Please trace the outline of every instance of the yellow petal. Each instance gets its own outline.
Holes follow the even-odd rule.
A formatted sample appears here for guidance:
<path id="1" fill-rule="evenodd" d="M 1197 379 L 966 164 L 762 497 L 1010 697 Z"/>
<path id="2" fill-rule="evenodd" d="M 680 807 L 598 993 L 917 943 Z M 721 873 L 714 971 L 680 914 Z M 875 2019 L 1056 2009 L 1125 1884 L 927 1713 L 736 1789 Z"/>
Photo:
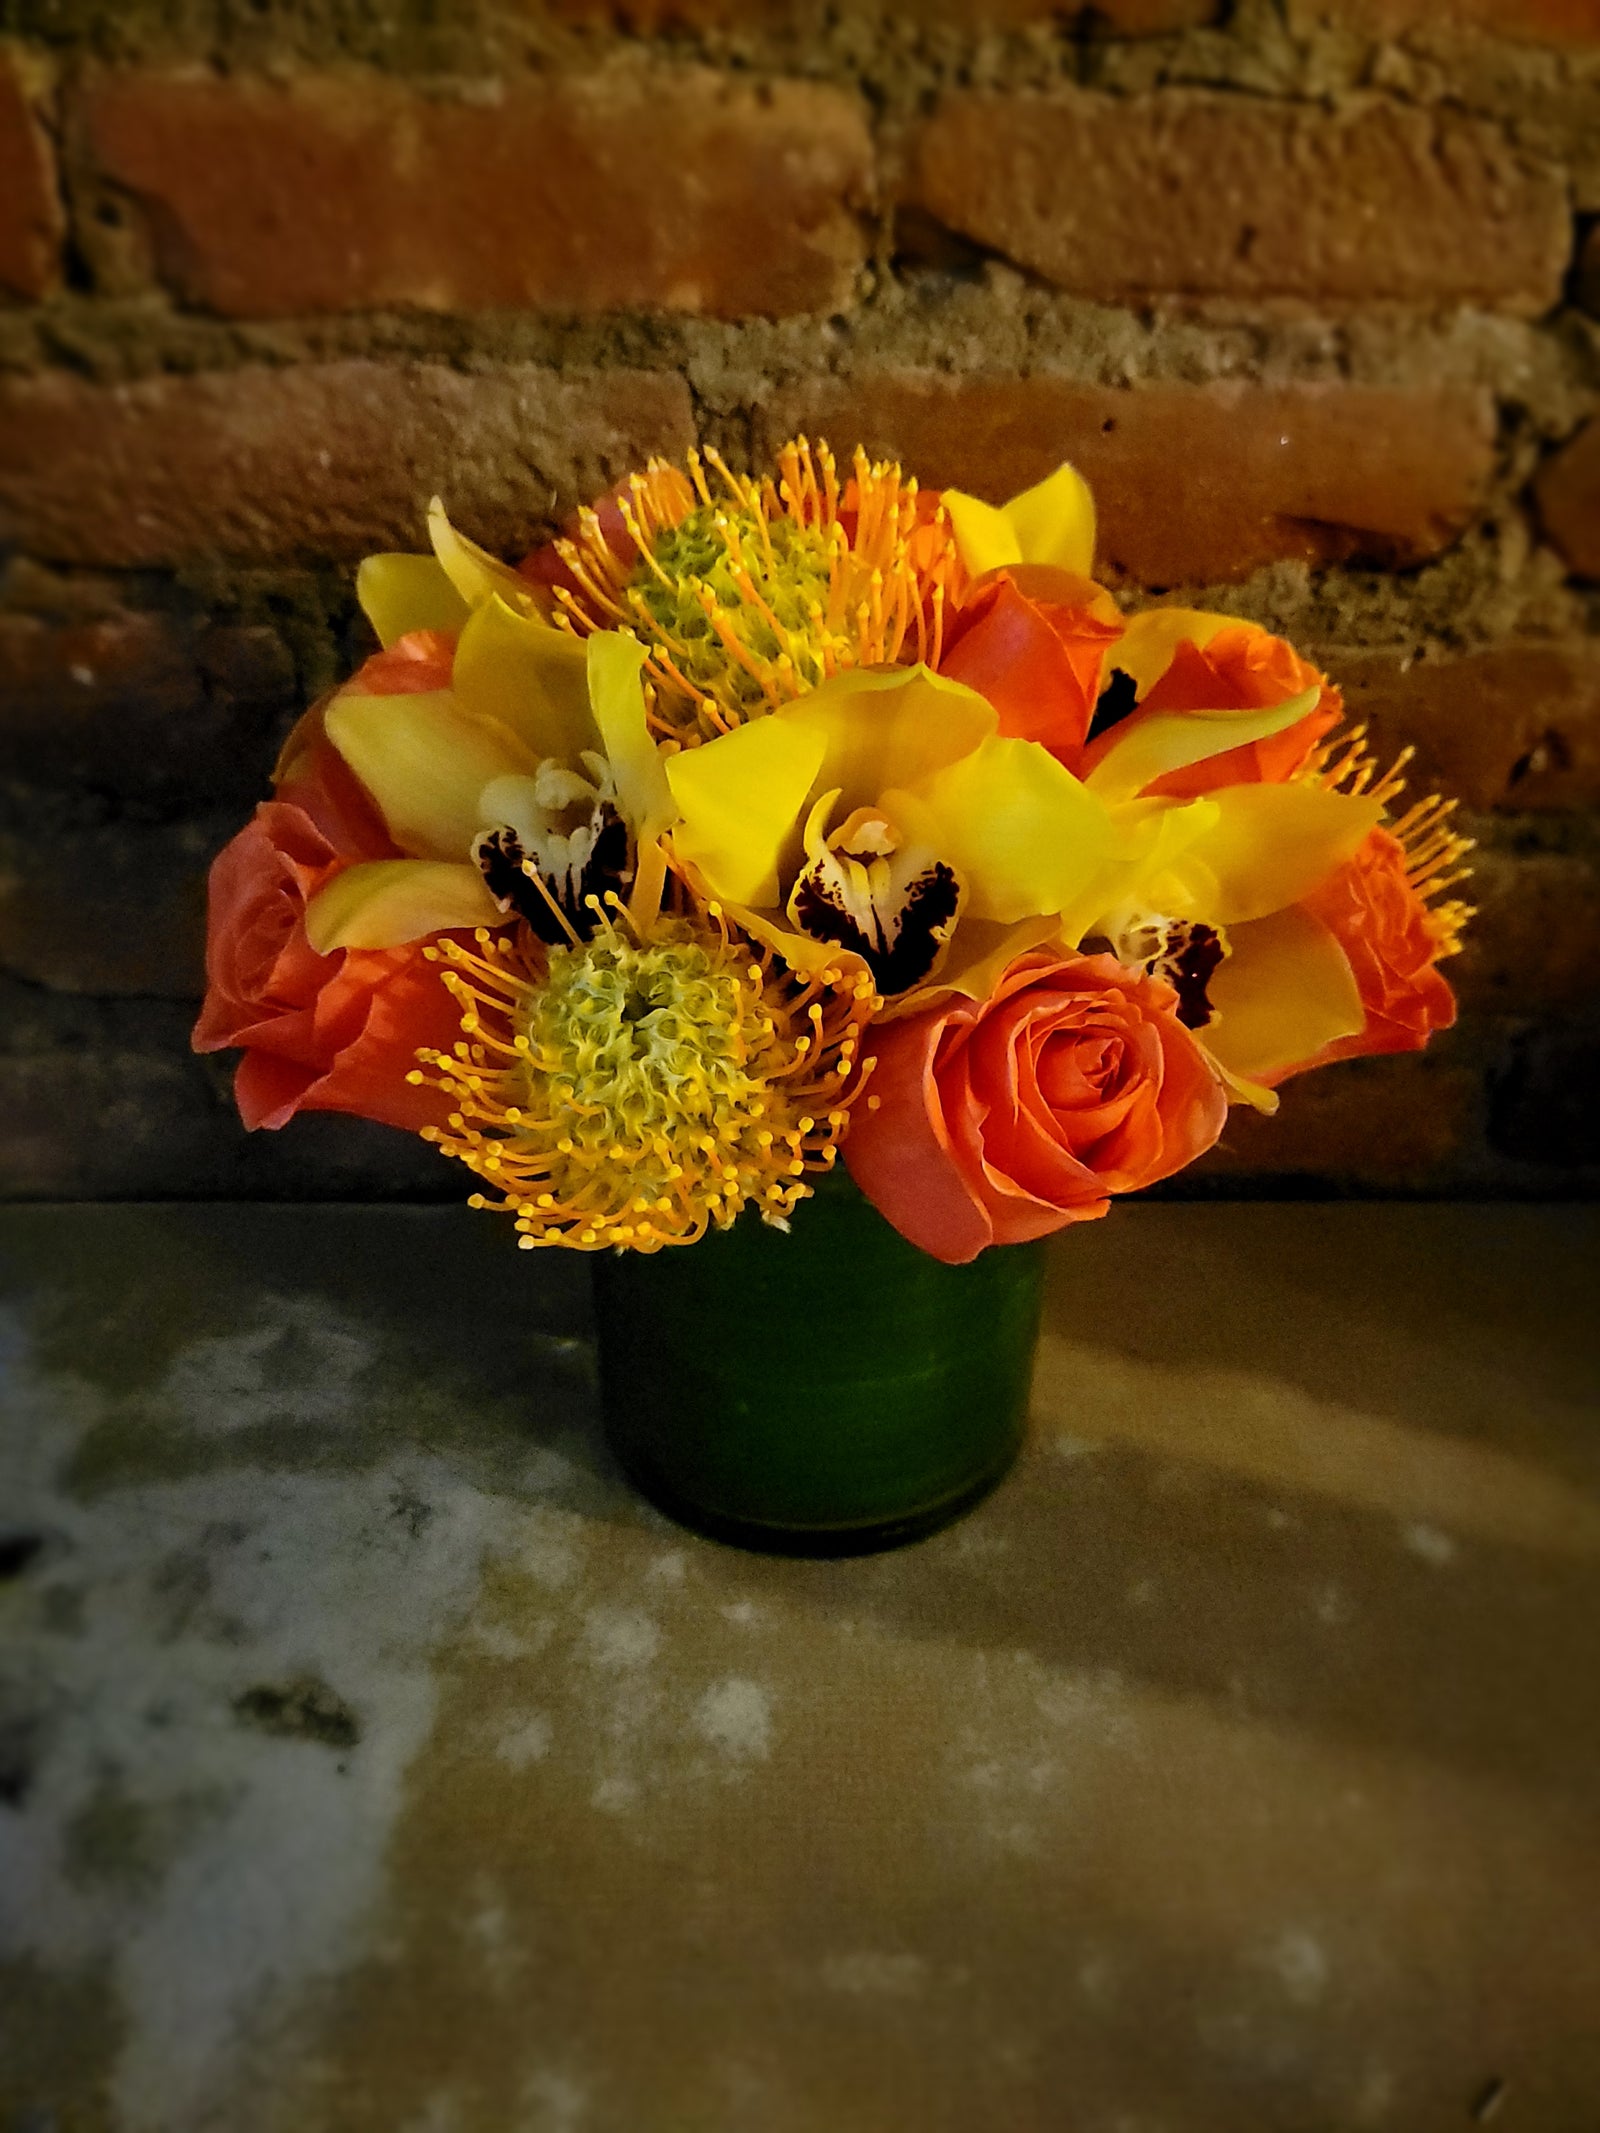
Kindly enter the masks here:
<path id="1" fill-rule="evenodd" d="M 464 862 L 480 827 L 479 794 L 496 776 L 533 773 L 537 761 L 509 732 L 465 712 L 451 690 L 386 697 L 348 694 L 333 699 L 326 713 L 326 733 L 377 804 L 395 841 L 416 857 Z"/>
<path id="2" fill-rule="evenodd" d="M 645 649 L 633 639 L 615 631 L 591 634 L 585 647 L 587 692 L 604 751 L 610 763 L 622 812 L 641 843 L 659 836 L 673 820 L 676 810 L 662 757 L 649 731 L 642 682 Z"/>
<path id="3" fill-rule="evenodd" d="M 841 815 L 875 804 L 886 789 L 914 786 L 931 773 L 969 754 L 997 730 L 998 718 L 992 706 L 977 691 L 918 667 L 852 671 L 835 676 L 771 717 L 770 722 L 819 738 L 822 748 L 816 790 L 839 789 Z"/>
<path id="4" fill-rule="evenodd" d="M 1225 788 L 1209 797 L 1218 811 L 1213 826 L 1197 836 L 1166 873 L 1161 907 L 1175 916 L 1196 918 L 1228 927 L 1263 917 L 1305 897 L 1355 852 L 1384 812 L 1379 801 L 1330 792 L 1303 782 L 1281 785 L 1244 785 Z"/>
<path id="5" fill-rule="evenodd" d="M 843 972 L 866 972 L 867 966 L 860 954 L 794 929 L 780 909 L 762 909 L 729 901 L 726 906 L 728 916 L 744 931 L 782 957 L 794 972 L 806 978 L 830 969 Z"/>
<path id="6" fill-rule="evenodd" d="M 940 494 L 962 561 L 974 578 L 999 567 L 1020 563 L 1024 558 L 1015 529 L 1004 511 L 958 489 L 946 489 Z"/>
<path id="7" fill-rule="evenodd" d="M 1230 953 L 1212 977 L 1207 991 L 1216 1015 L 1203 1031 L 1204 1043 L 1231 1075 L 1249 1080 L 1301 1063 L 1335 1040 L 1360 1030 L 1365 1017 L 1350 964 L 1331 931 L 1302 908 L 1292 907 L 1229 930 Z"/>
<path id="8" fill-rule="evenodd" d="M 440 498 L 431 499 L 428 515 L 429 535 L 438 561 L 466 605 L 472 609 L 496 592 L 516 613 L 539 613 L 542 605 L 535 587 L 517 572 L 452 527 Z"/>
<path id="9" fill-rule="evenodd" d="M 876 1020 L 892 1020 L 925 1007 L 937 998 L 954 992 L 980 1001 L 989 998 L 1000 975 L 1019 955 L 1050 940 L 1059 930 L 1055 917 L 1041 914 L 1009 925 L 974 919 L 962 914 L 945 960 L 935 979 L 913 987 L 887 1001 Z"/>
<path id="10" fill-rule="evenodd" d="M 1136 794 L 1161 777 L 1251 741 L 1266 738 L 1296 723 L 1315 707 L 1320 695 L 1320 686 L 1316 686 L 1275 706 L 1246 711 L 1211 709 L 1159 715 L 1131 722 L 1123 735 L 1086 779 L 1090 788 L 1111 801 Z"/>
<path id="11" fill-rule="evenodd" d="M 469 609 L 436 557 L 397 553 L 385 553 L 366 557 L 358 567 L 356 586 L 358 601 L 385 649 L 407 633 L 421 629 L 457 633 L 466 620 Z"/>
<path id="12" fill-rule="evenodd" d="M 1180 644 L 1188 641 L 1202 648 L 1222 629 L 1241 626 L 1239 618 L 1213 612 L 1174 607 L 1142 610 L 1130 617 L 1114 656 L 1115 665 L 1130 675 L 1142 697 L 1165 672 Z"/>
<path id="13" fill-rule="evenodd" d="M 549 756 L 574 764 L 583 750 L 596 748 L 601 738 L 590 706 L 589 671 L 585 648 L 578 638 L 526 613 L 515 612 L 495 593 L 477 606 L 459 637 L 451 683 L 464 711 L 493 720 L 516 735 L 535 760 Z"/>
<path id="14" fill-rule="evenodd" d="M 344 870 L 310 901 L 306 916 L 306 935 L 315 952 L 325 954 L 337 949 L 379 949 L 401 945 L 441 930 L 500 924 L 503 920 L 476 866 L 423 860 L 361 862 Z"/>
<path id="15" fill-rule="evenodd" d="M 779 867 L 797 853 L 799 820 L 827 748 L 824 732 L 778 716 L 767 716 L 665 761 L 666 777 L 681 818 L 671 834 L 676 851 L 699 870 L 714 893 L 734 903 L 773 906 L 779 901 Z"/>
<path id="16" fill-rule="evenodd" d="M 1010 500 L 1002 509 L 1018 544 L 1020 560 L 1028 564 L 1050 564 L 1088 578 L 1092 568 L 1097 524 L 1092 493 L 1080 473 L 1065 462 L 1047 478 Z"/>
<path id="17" fill-rule="evenodd" d="M 884 812 L 909 840 L 925 844 L 965 878 L 970 917 L 1009 923 L 1034 915 L 1060 912 L 1119 848 L 1118 834 L 1104 805 L 1036 742 L 990 737 L 974 750 L 925 779 L 914 790 L 883 795 Z"/>
<path id="18" fill-rule="evenodd" d="M 1117 841 L 1115 847 L 1060 910 L 1059 930 L 1066 941 L 1079 944 L 1109 912 L 1130 904 L 1145 909 L 1170 912 L 1187 890 L 1183 879 L 1172 879 L 1184 856 L 1202 834 L 1214 828 L 1220 817 L 1215 800 L 1200 798 L 1186 803 L 1163 799 L 1127 801 L 1109 810 Z"/>

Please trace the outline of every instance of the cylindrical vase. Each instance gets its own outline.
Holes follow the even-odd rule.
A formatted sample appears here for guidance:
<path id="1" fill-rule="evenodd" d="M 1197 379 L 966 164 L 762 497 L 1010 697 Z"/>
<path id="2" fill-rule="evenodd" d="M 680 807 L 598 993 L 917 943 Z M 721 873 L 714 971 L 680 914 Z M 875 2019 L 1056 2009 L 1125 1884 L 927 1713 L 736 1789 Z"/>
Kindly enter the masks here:
<path id="1" fill-rule="evenodd" d="M 917 1538 L 956 1517 L 990 1489 L 1016 1458 L 1026 1415 L 1042 1293 L 1043 1243 L 991 1248 L 963 1267 L 937 1262 L 902 1238 L 841 1172 L 824 1176 L 782 1233 L 748 1214 L 690 1247 L 606 1255 L 594 1265 L 601 1390 L 606 1433 L 624 1468 L 644 1494 L 682 1523 L 740 1545 L 798 1554 L 862 1553 Z"/>

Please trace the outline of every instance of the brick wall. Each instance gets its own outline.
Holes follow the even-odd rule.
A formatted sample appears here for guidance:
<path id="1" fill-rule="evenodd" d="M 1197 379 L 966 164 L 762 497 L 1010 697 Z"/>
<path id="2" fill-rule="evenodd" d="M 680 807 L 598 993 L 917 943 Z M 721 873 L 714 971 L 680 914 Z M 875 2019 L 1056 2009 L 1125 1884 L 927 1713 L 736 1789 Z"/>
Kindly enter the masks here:
<path id="1" fill-rule="evenodd" d="M 1464 1024 L 1428 1056 L 1338 1069 L 1293 1087 L 1275 1124 L 1242 1117 L 1181 1190 L 1570 1191 L 1595 1184 L 1600 942 L 1600 0 L 925 0 L 913 9 L 863 0 L 319 0 L 0 0 L 0 1187 L 20 1194 L 455 1193 L 421 1144 L 334 1117 L 247 1139 L 228 1108 L 225 1063 L 190 1058 L 206 862 L 259 796 L 275 738 L 364 649 L 350 567 L 370 546 L 419 544 L 421 504 L 437 488 L 469 531 L 511 552 L 649 451 L 679 452 L 697 431 L 746 464 L 795 428 L 906 455 L 926 477 L 1001 498 L 1070 455 L 1097 486 L 1107 575 L 1127 593 L 1224 606 L 1288 631 L 1330 668 L 1385 746 L 1415 745 L 1420 776 L 1461 793 L 1479 841 L 1479 921 L 1458 964 Z"/>

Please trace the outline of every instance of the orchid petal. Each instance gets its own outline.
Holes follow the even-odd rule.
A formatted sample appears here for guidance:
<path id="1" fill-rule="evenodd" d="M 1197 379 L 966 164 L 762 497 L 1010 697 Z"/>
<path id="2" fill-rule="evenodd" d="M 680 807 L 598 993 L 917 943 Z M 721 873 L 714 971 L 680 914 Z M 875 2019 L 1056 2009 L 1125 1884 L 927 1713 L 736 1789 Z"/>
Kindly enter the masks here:
<path id="1" fill-rule="evenodd" d="M 779 865 L 798 843 L 798 820 L 827 751 L 825 732 L 782 716 L 767 716 L 666 760 L 665 775 L 681 817 L 671 836 L 677 852 L 698 868 L 714 893 L 732 902 L 771 906 L 779 901 Z"/>
<path id="2" fill-rule="evenodd" d="M 1202 648 L 1224 628 L 1240 627 L 1240 618 L 1214 612 L 1175 607 L 1143 609 L 1129 618 L 1115 656 L 1115 665 L 1132 677 L 1141 699 L 1168 668 L 1179 645 L 1188 642 Z"/>
<path id="3" fill-rule="evenodd" d="M 970 917 L 1009 923 L 1037 914 L 1057 914 L 1118 851 L 1119 838 L 1107 808 L 1043 748 L 1034 742 L 994 737 L 932 774 L 911 791 L 885 793 L 883 811 L 907 837 L 926 844 L 964 878 Z"/>
<path id="4" fill-rule="evenodd" d="M 347 694 L 334 698 L 326 712 L 326 733 L 377 805 L 395 842 L 415 857 L 464 861 L 482 821 L 478 806 L 483 788 L 497 777 L 534 771 L 537 762 L 513 734 L 462 709 L 452 690 L 387 697 Z"/>
<path id="5" fill-rule="evenodd" d="M 385 650 L 412 631 L 429 630 L 454 635 L 467 619 L 468 608 L 436 557 L 399 553 L 384 553 L 366 557 L 358 567 L 356 582 L 357 599 Z"/>
<path id="6" fill-rule="evenodd" d="M 1142 718 L 1130 723 L 1126 735 L 1110 748 L 1086 781 L 1090 789 L 1112 801 L 1137 794 L 1160 777 L 1243 744 L 1276 734 L 1304 717 L 1318 702 L 1321 687 L 1316 686 L 1278 705 L 1247 711 L 1211 709 Z"/>
<path id="7" fill-rule="evenodd" d="M 453 528 L 440 498 L 434 496 L 428 509 L 428 530 L 437 560 L 466 605 L 473 609 L 493 594 L 499 594 L 516 613 L 538 613 L 542 604 L 531 581 Z"/>
<path id="8" fill-rule="evenodd" d="M 453 672 L 453 686 L 464 711 L 492 720 L 518 736 L 533 758 L 575 762 L 584 750 L 596 748 L 600 736 L 590 707 L 589 670 L 584 644 L 575 636 L 533 616 L 513 611 L 498 594 L 491 594 L 476 607 L 460 636 Z"/>
<path id="9" fill-rule="evenodd" d="M 726 914 L 740 929 L 784 959 L 794 973 L 803 977 L 819 976 L 823 971 L 865 972 L 868 966 L 857 952 L 795 929 L 779 910 L 765 910 L 729 901 Z"/>
<path id="10" fill-rule="evenodd" d="M 888 1000 L 876 1019 L 885 1022 L 919 1010 L 936 998 L 955 993 L 980 1001 L 989 999 L 1000 976 L 1016 957 L 1052 938 L 1058 931 L 1058 920 L 1051 914 L 1038 915 L 1010 924 L 971 918 L 964 914 L 952 940 L 949 955 L 936 976 Z"/>
<path id="11" fill-rule="evenodd" d="M 588 637 L 585 653 L 588 699 L 614 779 L 620 807 L 640 843 L 661 835 L 677 812 L 662 757 L 649 731 L 642 679 L 646 651 L 637 641 L 618 632 L 599 632 Z"/>
<path id="12" fill-rule="evenodd" d="M 1109 811 L 1117 840 L 1116 847 L 1061 908 L 1058 925 L 1063 939 L 1076 946 L 1108 912 L 1126 904 L 1169 911 L 1184 892 L 1184 883 L 1171 878 L 1186 852 L 1221 819 L 1215 800 L 1203 798 L 1185 804 L 1158 799 L 1127 802 Z"/>
<path id="13" fill-rule="evenodd" d="M 1010 500 L 1001 513 L 1012 529 L 1023 564 L 1051 564 L 1086 578 L 1092 570 L 1096 529 L 1095 505 L 1088 484 L 1070 463 L 1063 463 L 1048 477 Z"/>
<path id="14" fill-rule="evenodd" d="M 1302 1063 L 1330 1043 L 1361 1030 L 1365 1016 L 1352 968 L 1332 932 L 1303 908 L 1291 907 L 1229 930 L 1230 952 L 1212 977 L 1207 991 L 1216 1016 L 1204 1031 L 1205 1044 L 1230 1075 L 1252 1081 Z"/>
<path id="15" fill-rule="evenodd" d="M 816 789 L 840 789 L 840 814 L 875 804 L 885 789 L 909 787 L 967 755 L 998 730 L 998 713 L 976 690 L 918 667 L 848 671 L 834 677 L 764 721 L 819 738 L 823 748 Z"/>
<path id="16" fill-rule="evenodd" d="M 318 954 L 340 949 L 368 950 L 395 947 L 445 929 L 467 929 L 501 923 L 502 918 L 477 867 L 429 860 L 359 862 L 341 871 L 308 904 L 305 921 L 307 940 Z"/>
<path id="17" fill-rule="evenodd" d="M 944 489 L 940 500 L 949 520 L 959 554 L 971 577 L 980 577 L 994 569 L 1022 562 L 1023 556 L 1015 529 L 1004 511 L 958 489 Z"/>
<path id="18" fill-rule="evenodd" d="M 1208 797 L 1218 812 L 1212 826 L 1195 837 L 1170 868 L 1163 883 L 1161 907 L 1176 916 L 1200 918 L 1213 925 L 1231 926 L 1264 917 L 1307 896 L 1355 852 L 1384 813 L 1381 801 L 1336 793 L 1302 781 L 1285 784 L 1230 786 Z"/>

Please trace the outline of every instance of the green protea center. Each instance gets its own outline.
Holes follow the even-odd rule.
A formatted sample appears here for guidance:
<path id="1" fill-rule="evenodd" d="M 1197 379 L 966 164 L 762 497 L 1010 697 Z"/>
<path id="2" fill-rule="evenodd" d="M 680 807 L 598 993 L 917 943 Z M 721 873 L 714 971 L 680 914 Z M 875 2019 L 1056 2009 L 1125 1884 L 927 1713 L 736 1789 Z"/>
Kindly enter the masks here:
<path id="1" fill-rule="evenodd" d="M 696 1240 L 712 1222 L 725 1228 L 748 1203 L 779 1225 L 810 1190 L 806 1173 L 829 1168 L 860 1079 L 860 1035 L 876 1002 L 869 979 L 829 968 L 807 983 L 726 926 L 714 905 L 702 921 L 666 918 L 644 939 L 629 938 L 607 919 L 588 942 L 547 949 L 523 928 L 511 937 L 478 934 L 475 949 L 441 939 L 442 980 L 462 1005 L 462 1039 L 451 1054 L 420 1055 L 459 1108 L 427 1135 L 504 1196 L 472 1202 L 513 1211 L 524 1247 L 556 1242 L 591 1249 L 620 1244 L 647 1251 Z"/>
<path id="2" fill-rule="evenodd" d="M 710 738 L 793 699 L 843 669 L 908 661 L 938 662 L 947 581 L 958 566 L 953 538 L 942 514 L 921 508 L 915 482 L 858 452 L 842 489 L 829 448 L 799 439 L 783 448 L 776 481 L 735 475 L 713 451 L 689 454 L 687 471 L 656 460 L 615 499 L 625 538 L 596 511 L 581 513 L 579 535 L 556 544 L 572 583 L 555 588 L 562 621 L 579 632 L 621 628 L 647 648 L 657 730 L 681 739 Z"/>
<path id="3" fill-rule="evenodd" d="M 642 609 L 656 638 L 695 694 L 716 700 L 741 720 L 770 707 L 775 688 L 782 700 L 825 679 L 830 638 L 831 544 L 823 529 L 781 518 L 769 524 L 756 510 L 720 504 L 698 507 L 679 524 L 658 532 L 629 581 L 630 604 Z"/>

